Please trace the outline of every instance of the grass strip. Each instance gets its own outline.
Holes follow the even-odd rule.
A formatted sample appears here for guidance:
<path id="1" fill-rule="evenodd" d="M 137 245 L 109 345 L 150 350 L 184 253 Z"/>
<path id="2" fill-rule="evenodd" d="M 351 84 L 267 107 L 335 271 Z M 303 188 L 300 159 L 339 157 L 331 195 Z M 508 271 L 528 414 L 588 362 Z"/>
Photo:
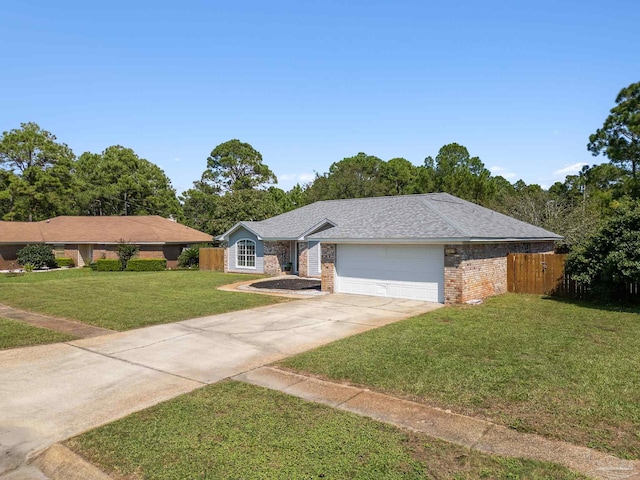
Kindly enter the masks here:
<path id="1" fill-rule="evenodd" d="M 68 341 L 76 339 L 76 336 L 34 326 L 10 319 L 0 318 L 0 349 L 29 346 Z"/>
<path id="2" fill-rule="evenodd" d="M 117 479 L 172 479 L 183 478 L 214 479 L 306 479 L 319 478 L 380 479 L 468 479 L 486 478 L 569 479 L 584 478 L 560 466 L 527 460 L 493 457 L 321 405 L 305 401 L 277 392 L 238 382 L 226 381 L 199 390 L 153 407 L 69 440 L 66 445 Z"/>
<path id="3" fill-rule="evenodd" d="M 623 458 L 640 458 L 640 316 L 636 310 L 590 303 L 569 302 L 527 295 L 503 295 L 488 300 L 484 305 L 449 307 L 330 344 L 279 362 L 280 367 L 313 374 L 336 381 L 352 383 L 502 424 L 524 432 L 532 432 L 609 452 Z"/>

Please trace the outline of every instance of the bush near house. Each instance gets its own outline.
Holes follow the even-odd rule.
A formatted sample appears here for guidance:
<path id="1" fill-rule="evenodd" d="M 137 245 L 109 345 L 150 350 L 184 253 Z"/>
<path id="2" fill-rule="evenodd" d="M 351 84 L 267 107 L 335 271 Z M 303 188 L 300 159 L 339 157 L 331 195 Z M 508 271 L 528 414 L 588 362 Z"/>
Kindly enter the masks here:
<path id="1" fill-rule="evenodd" d="M 116 248 L 116 253 L 121 264 L 120 270 L 126 270 L 129 260 L 136 256 L 139 250 L 139 249 L 135 244 L 128 243 L 121 239 Z"/>
<path id="2" fill-rule="evenodd" d="M 69 258 L 56 258 L 55 261 L 56 265 L 60 268 L 65 267 L 74 267 L 75 265 L 73 259 Z"/>
<path id="3" fill-rule="evenodd" d="M 144 271 L 161 271 L 166 270 L 167 259 L 132 259 L 128 261 L 126 271 L 135 271 L 139 272 Z"/>
<path id="4" fill-rule="evenodd" d="M 100 259 L 95 262 L 97 271 L 122 271 L 122 266 L 120 260 L 114 259 Z"/>
<path id="5" fill-rule="evenodd" d="M 178 258 L 178 266 L 183 267 L 190 268 L 199 266 L 199 248 L 195 247 L 191 247 L 183 250 Z"/>
<path id="6" fill-rule="evenodd" d="M 206 243 L 197 244 L 183 250 L 178 258 L 178 266 L 188 268 L 199 267 L 199 253 L 201 248 L 211 248 L 212 244 Z"/>
<path id="7" fill-rule="evenodd" d="M 40 269 L 46 267 L 50 267 L 52 268 L 56 266 L 56 262 L 54 254 L 50 246 L 43 244 L 30 244 L 18 251 L 17 256 L 18 263 L 23 266 L 30 265 L 34 269 Z"/>

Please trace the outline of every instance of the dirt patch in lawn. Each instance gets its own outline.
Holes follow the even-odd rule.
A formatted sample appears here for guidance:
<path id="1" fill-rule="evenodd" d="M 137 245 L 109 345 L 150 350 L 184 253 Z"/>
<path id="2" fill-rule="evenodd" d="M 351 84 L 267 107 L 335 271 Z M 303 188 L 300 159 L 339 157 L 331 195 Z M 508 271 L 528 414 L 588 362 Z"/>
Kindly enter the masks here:
<path id="1" fill-rule="evenodd" d="M 283 290 L 292 290 L 296 291 L 305 290 L 313 290 L 320 291 L 321 287 L 321 281 L 317 279 L 308 279 L 294 277 L 290 278 L 282 278 L 252 283 L 250 286 L 254 288 L 262 289 Z"/>

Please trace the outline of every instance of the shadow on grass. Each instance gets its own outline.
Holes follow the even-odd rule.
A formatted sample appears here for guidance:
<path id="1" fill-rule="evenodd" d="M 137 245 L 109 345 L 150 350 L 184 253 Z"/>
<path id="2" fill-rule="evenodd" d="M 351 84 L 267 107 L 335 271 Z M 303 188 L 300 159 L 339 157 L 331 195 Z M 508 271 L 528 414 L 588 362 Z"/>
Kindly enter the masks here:
<path id="1" fill-rule="evenodd" d="M 572 305 L 585 308 L 594 309 L 613 312 L 632 313 L 640 314 L 640 301 L 616 301 L 596 299 L 575 299 L 568 297 L 552 295 L 546 295 L 541 298 L 548 301 L 553 301 L 564 304 Z"/>

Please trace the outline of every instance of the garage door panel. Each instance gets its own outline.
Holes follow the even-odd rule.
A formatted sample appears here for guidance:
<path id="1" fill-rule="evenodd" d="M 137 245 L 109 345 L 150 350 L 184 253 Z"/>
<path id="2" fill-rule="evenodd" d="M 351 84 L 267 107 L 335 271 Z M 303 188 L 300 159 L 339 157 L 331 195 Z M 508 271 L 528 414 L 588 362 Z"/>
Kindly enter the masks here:
<path id="1" fill-rule="evenodd" d="M 348 269 L 348 277 L 344 276 L 343 278 L 360 279 L 383 279 L 387 281 L 412 282 L 420 282 L 424 281 L 424 273 L 413 271 L 406 269 L 397 269 L 393 270 L 389 269 L 381 269 L 377 270 L 369 269 Z"/>
<path id="2" fill-rule="evenodd" d="M 444 258 L 442 246 L 414 245 L 394 246 L 372 245 L 339 245 L 336 266 L 336 291 L 346 293 L 443 302 Z"/>

